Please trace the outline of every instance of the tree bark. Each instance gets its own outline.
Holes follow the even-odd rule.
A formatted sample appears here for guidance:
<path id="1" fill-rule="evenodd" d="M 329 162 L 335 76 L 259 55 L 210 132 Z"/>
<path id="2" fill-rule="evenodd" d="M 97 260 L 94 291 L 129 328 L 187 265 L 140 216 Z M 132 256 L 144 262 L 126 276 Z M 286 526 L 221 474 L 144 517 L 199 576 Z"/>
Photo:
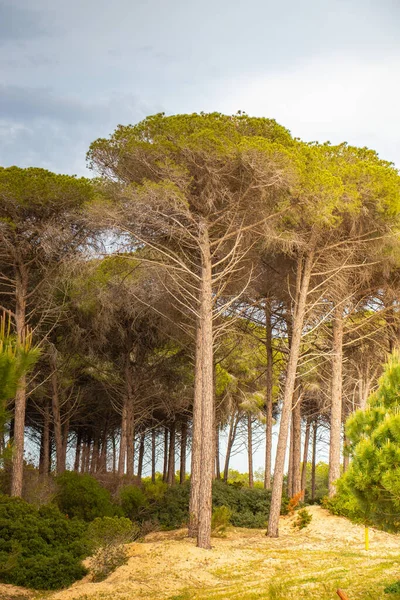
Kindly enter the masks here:
<path id="1" fill-rule="evenodd" d="M 237 413 L 236 415 L 230 417 L 230 424 L 228 438 L 226 453 L 223 480 L 226 484 L 228 480 L 229 470 L 229 465 L 231 453 L 235 439 L 239 420 Z"/>
<path id="2" fill-rule="evenodd" d="M 167 479 L 168 465 L 168 440 L 169 432 L 167 427 L 164 427 L 164 453 L 163 460 L 164 458 L 163 467 L 163 475 L 162 479 L 165 483 Z"/>
<path id="3" fill-rule="evenodd" d="M 315 250 L 311 249 L 306 256 L 303 267 L 302 260 L 299 264 L 297 271 L 298 287 L 299 291 L 295 309 L 295 313 L 293 323 L 293 331 L 286 376 L 286 383 L 284 393 L 275 465 L 274 478 L 272 490 L 271 503 L 268 527 L 268 537 L 278 537 L 279 533 L 279 518 L 281 505 L 284 468 L 288 434 L 292 404 L 292 401 L 296 378 L 305 313 L 310 280 Z"/>
<path id="4" fill-rule="evenodd" d="M 138 460 L 138 464 L 137 477 L 139 481 L 141 483 L 143 468 L 144 451 L 145 447 L 145 434 L 143 431 L 140 436 L 139 453 Z"/>
<path id="5" fill-rule="evenodd" d="M 79 471 L 80 457 L 81 453 L 82 437 L 82 433 L 80 429 L 79 429 L 77 433 L 76 444 L 75 456 L 74 467 L 74 471 L 77 472 Z"/>
<path id="6" fill-rule="evenodd" d="M 342 307 L 338 306 L 334 309 L 332 324 L 333 328 L 332 359 L 332 379 L 331 402 L 330 431 L 329 466 L 329 497 L 332 497 L 336 492 L 335 482 L 340 476 L 340 454 L 341 436 L 342 414 L 342 374 L 343 352 L 343 312 Z"/>
<path id="7" fill-rule="evenodd" d="M 23 481 L 24 455 L 25 411 L 26 413 L 26 376 L 22 375 L 18 383 L 18 387 L 15 398 L 14 413 L 14 425 L 13 448 L 12 462 L 11 485 L 11 496 L 18 497 L 22 497 Z M 15 291 L 16 303 L 15 314 L 16 332 L 18 341 L 23 343 L 26 335 L 26 300 L 28 285 L 28 274 L 24 265 L 18 264 L 16 267 L 16 286 Z"/>
<path id="8" fill-rule="evenodd" d="M 272 449 L 272 437 L 273 415 L 273 362 L 272 339 L 272 309 L 270 300 L 266 298 L 265 305 L 265 311 L 266 327 L 265 329 L 266 339 L 265 343 L 266 347 L 267 366 L 266 371 L 266 436 L 265 461 L 264 488 L 268 490 L 271 489 L 271 469 L 272 461 L 271 457 Z"/>
<path id="9" fill-rule="evenodd" d="M 167 483 L 171 486 L 175 484 L 175 445 L 176 429 L 176 425 L 174 421 L 170 428 L 170 440 L 169 444 L 168 465 L 168 470 Z"/>
<path id="10" fill-rule="evenodd" d="M 316 463 L 317 441 L 317 437 L 318 423 L 316 418 L 313 425 L 313 432 L 312 455 L 312 459 L 311 482 L 311 501 L 313 502 L 315 501 L 316 481 Z"/>
<path id="11" fill-rule="evenodd" d="M 196 538 L 198 530 L 199 508 L 200 483 L 201 461 L 201 451 L 202 419 L 202 348 L 203 344 L 202 331 L 199 323 L 198 323 L 196 335 L 195 374 L 193 413 L 191 460 L 190 494 L 189 511 L 189 520 L 188 535 Z M 202 301 L 200 296 L 200 305 Z"/>
<path id="12" fill-rule="evenodd" d="M 199 516 L 197 542 L 198 548 L 211 549 L 212 484 L 215 453 L 213 444 L 215 407 L 214 403 L 214 369 L 213 346 L 213 307 L 212 284 L 212 264 L 207 224 L 201 220 L 200 227 L 200 233 L 202 260 L 202 304 L 200 312 L 200 320 L 202 335 L 202 406 L 201 429 L 201 460 L 199 506 Z"/>
<path id="13" fill-rule="evenodd" d="M 215 473 L 216 479 L 220 480 L 221 478 L 220 461 L 220 453 L 219 432 L 219 427 L 218 424 L 215 428 L 215 442 L 216 440 L 215 447 L 216 452 L 215 461 Z"/>
<path id="14" fill-rule="evenodd" d="M 50 470 L 50 453 L 49 455 L 50 447 L 50 410 L 48 402 L 46 401 L 44 408 L 43 426 L 41 440 L 40 458 L 39 469 L 39 475 L 48 477 L 47 476 Z"/>
<path id="15" fill-rule="evenodd" d="M 120 443 L 119 448 L 118 471 L 119 478 L 123 476 L 125 472 L 126 453 L 127 443 L 127 429 L 128 409 L 127 404 L 128 400 L 125 396 L 122 409 L 121 422 Z"/>
<path id="16" fill-rule="evenodd" d="M 151 432 L 151 479 L 152 483 L 155 483 L 156 479 L 156 432 L 154 426 Z"/>
<path id="17" fill-rule="evenodd" d="M 289 498 L 293 497 L 293 417 L 291 421 L 289 433 L 289 457 L 288 464 L 287 485 L 287 494 Z"/>
<path id="18" fill-rule="evenodd" d="M 249 485 L 250 489 L 254 487 L 253 464 L 253 450 L 252 427 L 252 418 L 250 412 L 247 417 L 248 442 L 248 467 Z"/>
<path id="19" fill-rule="evenodd" d="M 301 458 L 301 394 L 296 390 L 293 397 L 294 403 L 292 416 L 293 428 L 293 453 L 292 458 L 293 480 L 293 489 L 292 496 L 293 496 L 301 492 L 301 472 L 300 468 Z"/>
<path id="20" fill-rule="evenodd" d="M 125 359 L 125 373 L 124 371 L 126 390 L 126 471 L 128 476 L 132 477 L 134 473 L 134 413 L 133 398 L 134 400 L 133 387 L 132 372 L 130 359 L 131 345 L 130 338 L 128 341 L 128 346 Z"/>
<path id="21" fill-rule="evenodd" d="M 57 354 L 56 348 L 52 345 L 49 352 L 49 356 L 51 372 L 52 406 L 54 436 L 56 452 L 56 473 L 61 475 L 65 470 L 65 462 L 63 459 L 64 452 L 63 451 L 63 441 L 61 417 L 60 405 L 60 401 L 58 381 Z"/>
<path id="22" fill-rule="evenodd" d="M 186 462 L 187 440 L 187 422 L 186 417 L 181 425 L 181 433 L 180 456 L 180 484 L 184 484 L 186 477 Z"/>
<path id="23" fill-rule="evenodd" d="M 301 480 L 302 500 L 304 501 L 306 489 L 307 477 L 308 452 L 309 448 L 310 432 L 310 426 L 311 422 L 309 416 L 306 421 L 305 435 L 303 451 L 303 459 L 301 476 Z"/>

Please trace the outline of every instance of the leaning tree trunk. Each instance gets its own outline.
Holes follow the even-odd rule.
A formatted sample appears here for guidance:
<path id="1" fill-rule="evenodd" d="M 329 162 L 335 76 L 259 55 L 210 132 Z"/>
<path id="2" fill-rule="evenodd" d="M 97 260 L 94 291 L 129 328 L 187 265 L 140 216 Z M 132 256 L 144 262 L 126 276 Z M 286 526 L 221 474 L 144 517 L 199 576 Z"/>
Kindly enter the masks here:
<path id="1" fill-rule="evenodd" d="M 189 520 L 188 535 L 196 538 L 198 530 L 199 508 L 200 483 L 201 461 L 201 452 L 202 408 L 202 349 L 203 345 L 202 334 L 200 323 L 198 323 L 196 338 L 195 377 L 192 437 L 191 460 L 190 496 L 189 509 Z M 202 300 L 200 296 L 200 305 Z"/>
<path id="2" fill-rule="evenodd" d="M 316 418 L 313 425 L 313 433 L 312 454 L 312 458 L 311 481 L 311 501 L 313 502 L 315 501 L 316 483 L 316 463 L 317 441 L 317 437 L 318 423 Z"/>
<path id="3" fill-rule="evenodd" d="M 200 448 L 201 460 L 199 506 L 199 516 L 197 542 L 198 548 L 211 549 L 212 484 L 214 461 L 215 456 L 213 440 L 214 436 L 214 416 L 215 412 L 214 399 L 214 369 L 213 346 L 213 307 L 212 284 L 212 265 L 208 232 L 207 226 L 203 220 L 200 224 L 200 234 L 202 258 L 202 304 L 200 312 L 200 324 L 202 335 L 202 405 L 201 428 L 201 441 Z"/>
<path id="4" fill-rule="evenodd" d="M 301 476 L 301 480 L 302 500 L 304 501 L 306 489 L 307 477 L 307 471 L 308 455 L 310 435 L 310 424 L 311 422 L 309 416 L 306 422 L 305 435 L 303 453 L 303 459 Z"/>
<path id="5" fill-rule="evenodd" d="M 23 483 L 24 438 L 26 403 L 26 375 L 20 377 L 15 397 L 14 414 L 14 424 L 13 447 L 12 463 L 11 484 L 11 496 L 15 496 L 19 497 L 22 495 Z M 16 302 L 15 315 L 16 331 L 19 342 L 23 343 L 26 332 L 26 301 L 28 285 L 28 275 L 24 265 L 19 265 L 16 269 Z"/>
<path id="6" fill-rule="evenodd" d="M 279 518 L 281 505 L 285 458 L 287 445 L 293 394 L 295 386 L 297 367 L 299 358 L 303 327 L 306 309 L 307 298 L 314 256 L 314 251 L 310 250 L 305 258 L 304 265 L 299 261 L 297 272 L 298 290 L 298 294 L 293 322 L 293 330 L 286 376 L 286 382 L 283 400 L 275 465 L 274 478 L 272 489 L 271 503 L 268 527 L 268 537 L 278 537 L 279 533 Z"/>
<path id="7" fill-rule="evenodd" d="M 229 432 L 227 446 L 225 459 L 223 481 L 227 484 L 229 473 L 229 465 L 232 449 L 235 441 L 239 418 L 237 414 L 235 416 L 231 416 Z"/>
<path id="8" fill-rule="evenodd" d="M 186 477 L 186 462 L 187 440 L 187 419 L 185 418 L 181 425 L 181 433 L 180 456 L 180 484 L 184 484 Z"/>
<path id="9" fill-rule="evenodd" d="M 264 488 L 268 490 L 271 489 L 271 470 L 272 436 L 273 414 L 273 363 L 272 340 L 272 315 L 271 302 L 268 298 L 265 303 L 265 312 L 266 326 L 265 330 L 266 336 L 266 342 L 265 340 L 267 364 L 266 373 L 266 436 L 265 459 L 265 465 Z"/>
<path id="10" fill-rule="evenodd" d="M 293 486 L 292 496 L 298 495 L 301 491 L 301 472 L 300 468 L 301 458 L 301 395 L 297 390 L 293 397 L 294 403 L 292 416 L 293 430 L 293 448 L 292 452 Z"/>
<path id="11" fill-rule="evenodd" d="M 340 476 L 340 454 L 341 436 L 342 414 L 342 373 L 343 351 L 343 312 L 342 307 L 337 306 L 334 310 L 333 321 L 332 366 L 331 414 L 330 421 L 330 437 L 329 460 L 329 496 L 332 497 L 336 492 L 335 482 Z"/>
<path id="12" fill-rule="evenodd" d="M 252 427 L 252 418 L 250 412 L 247 418 L 248 440 L 248 467 L 249 485 L 250 489 L 254 487 L 253 464 L 253 450 Z"/>

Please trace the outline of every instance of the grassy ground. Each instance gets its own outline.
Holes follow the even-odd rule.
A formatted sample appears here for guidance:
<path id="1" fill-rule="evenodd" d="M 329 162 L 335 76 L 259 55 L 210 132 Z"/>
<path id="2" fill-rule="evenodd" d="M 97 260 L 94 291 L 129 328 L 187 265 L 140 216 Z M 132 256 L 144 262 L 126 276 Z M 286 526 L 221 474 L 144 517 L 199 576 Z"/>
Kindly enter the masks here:
<path id="1" fill-rule="evenodd" d="M 311 524 L 303 531 L 293 529 L 293 518 L 285 517 L 281 519 L 279 539 L 267 539 L 264 531 L 239 529 L 230 531 L 225 539 L 215 539 L 213 551 L 199 550 L 183 531 L 151 534 L 143 544 L 134 544 L 129 548 L 131 557 L 127 565 L 120 568 L 105 581 L 97 584 L 86 581 L 79 582 L 67 590 L 53 594 L 34 594 L 30 598 L 52 600 L 252 600 L 260 599 L 285 600 L 311 599 L 320 600 L 337 600 L 336 588 L 344 589 L 351 600 L 400 599 L 400 594 L 385 595 L 383 591 L 385 586 L 400 578 L 400 537 L 374 531 L 370 532 L 370 551 L 363 550 L 363 527 L 353 525 L 343 518 L 332 516 L 319 507 L 309 507 L 313 517 Z"/>

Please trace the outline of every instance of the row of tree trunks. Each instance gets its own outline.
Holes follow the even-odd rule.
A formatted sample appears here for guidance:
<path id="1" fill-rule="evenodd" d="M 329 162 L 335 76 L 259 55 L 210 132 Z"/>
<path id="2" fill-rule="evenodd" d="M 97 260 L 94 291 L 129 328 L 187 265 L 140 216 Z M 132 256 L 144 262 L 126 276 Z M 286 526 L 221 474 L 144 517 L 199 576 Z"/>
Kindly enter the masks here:
<path id="1" fill-rule="evenodd" d="M 266 299 L 265 304 L 265 319 L 266 323 L 265 330 L 265 338 L 267 365 L 266 370 L 266 442 L 265 465 L 264 488 L 268 490 L 271 489 L 271 474 L 272 460 L 271 456 L 272 444 L 273 407 L 273 359 L 272 336 L 272 308 L 270 299 Z"/>

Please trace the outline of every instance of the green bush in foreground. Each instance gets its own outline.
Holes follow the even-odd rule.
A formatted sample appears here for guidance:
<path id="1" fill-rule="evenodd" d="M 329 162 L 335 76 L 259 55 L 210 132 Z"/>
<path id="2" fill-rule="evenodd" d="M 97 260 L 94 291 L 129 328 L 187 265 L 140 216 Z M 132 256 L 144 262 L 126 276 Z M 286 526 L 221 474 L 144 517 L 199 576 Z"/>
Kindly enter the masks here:
<path id="1" fill-rule="evenodd" d="M 56 589 L 67 587 L 77 580 L 83 577 L 87 572 L 81 561 L 89 552 L 89 548 L 84 539 L 86 524 L 76 519 L 69 519 L 54 506 L 45 506 L 38 509 L 19 499 L 0 495 L 0 581 L 7 583 L 38 589 Z"/>
<path id="2" fill-rule="evenodd" d="M 97 517 L 110 516 L 114 516 L 116 509 L 112 503 L 110 493 L 94 478 L 87 474 L 79 474 L 71 471 L 67 471 L 56 478 L 57 490 L 55 501 L 62 512 L 70 517 L 76 517 L 85 521 L 89 522 L 93 520 Z"/>

